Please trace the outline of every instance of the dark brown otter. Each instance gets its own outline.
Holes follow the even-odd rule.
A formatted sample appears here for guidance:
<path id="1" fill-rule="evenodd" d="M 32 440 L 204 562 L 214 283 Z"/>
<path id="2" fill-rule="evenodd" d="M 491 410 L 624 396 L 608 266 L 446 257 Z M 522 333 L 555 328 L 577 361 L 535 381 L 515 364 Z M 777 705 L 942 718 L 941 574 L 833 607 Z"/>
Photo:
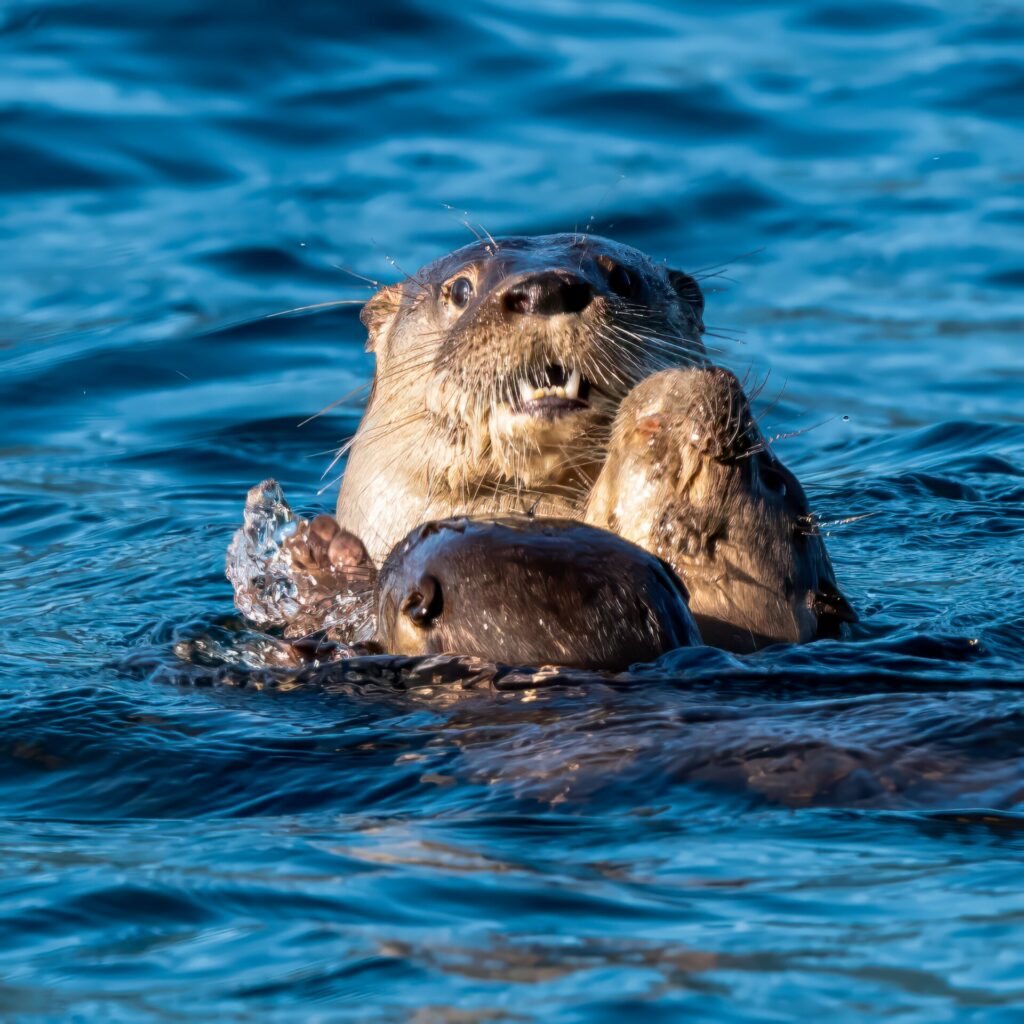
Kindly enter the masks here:
<path id="1" fill-rule="evenodd" d="M 690 594 L 690 606 L 707 644 L 743 653 L 776 642 L 801 642 L 838 634 L 842 623 L 856 621 L 857 616 L 839 590 L 829 558 L 804 492 L 795 476 L 774 456 L 753 415 L 741 385 L 733 374 L 721 368 L 698 367 L 660 372 L 636 387 L 622 404 L 614 426 L 605 464 L 589 500 L 584 521 L 611 530 L 663 558 L 683 577 Z"/>
<path id="2" fill-rule="evenodd" d="M 623 670 L 633 663 L 653 660 L 671 649 L 701 644 L 700 635 L 687 607 L 685 586 L 668 566 L 638 547 L 606 531 L 565 520 L 523 517 L 481 521 L 462 517 L 423 524 L 398 544 L 381 566 L 376 589 L 377 642 L 389 653 L 422 655 L 449 652 L 473 655 L 486 660 L 525 665 L 551 664 L 588 669 Z"/>
<path id="3" fill-rule="evenodd" d="M 401 538 L 421 522 L 459 514 L 490 515 L 534 509 L 542 514 L 577 518 L 603 459 L 608 430 L 621 400 L 635 384 L 661 368 L 704 360 L 701 290 L 691 276 L 662 267 L 635 249 L 596 236 L 558 235 L 480 240 L 430 264 L 402 283 L 383 288 L 365 305 L 362 316 L 377 363 L 369 404 L 351 447 L 336 510 L 340 525 L 362 539 L 378 565 Z"/>

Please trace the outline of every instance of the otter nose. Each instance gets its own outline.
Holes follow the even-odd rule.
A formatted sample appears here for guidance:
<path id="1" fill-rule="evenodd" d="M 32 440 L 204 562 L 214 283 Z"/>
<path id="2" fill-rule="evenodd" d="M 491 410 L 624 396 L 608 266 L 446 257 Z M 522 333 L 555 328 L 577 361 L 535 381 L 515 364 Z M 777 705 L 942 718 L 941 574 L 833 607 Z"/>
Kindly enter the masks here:
<path id="1" fill-rule="evenodd" d="M 548 316 L 582 312 L 590 303 L 593 297 L 593 291 L 589 283 L 575 275 L 557 271 L 546 271 L 525 277 L 511 283 L 506 289 L 504 295 L 504 305 L 507 310 L 514 313 Z"/>

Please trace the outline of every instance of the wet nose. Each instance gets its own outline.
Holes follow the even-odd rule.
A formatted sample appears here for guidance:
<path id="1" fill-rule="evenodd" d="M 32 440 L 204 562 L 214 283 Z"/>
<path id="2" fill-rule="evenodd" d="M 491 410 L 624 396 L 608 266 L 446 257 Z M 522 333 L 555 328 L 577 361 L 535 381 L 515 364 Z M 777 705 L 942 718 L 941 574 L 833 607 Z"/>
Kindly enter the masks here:
<path id="1" fill-rule="evenodd" d="M 549 316 L 582 312 L 590 303 L 593 297 L 593 291 L 589 283 L 574 274 L 558 271 L 546 271 L 524 277 L 510 283 L 504 293 L 504 305 L 508 311 L 516 314 Z"/>

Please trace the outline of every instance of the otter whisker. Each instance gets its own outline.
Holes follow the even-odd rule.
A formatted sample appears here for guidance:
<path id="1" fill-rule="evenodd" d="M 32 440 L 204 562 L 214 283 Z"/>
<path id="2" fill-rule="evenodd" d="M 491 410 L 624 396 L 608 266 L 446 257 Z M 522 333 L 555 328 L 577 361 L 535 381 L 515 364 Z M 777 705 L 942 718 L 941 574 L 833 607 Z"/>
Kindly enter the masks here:
<path id="1" fill-rule="evenodd" d="M 677 365 L 680 361 L 674 354 L 661 351 L 658 346 L 636 342 L 628 336 L 617 331 L 615 338 L 624 351 L 634 371 L 632 383 L 636 383 L 646 374 L 657 368 L 669 365 Z"/>
<path id="2" fill-rule="evenodd" d="M 835 421 L 836 416 L 831 416 L 817 422 L 801 428 L 786 432 L 775 434 L 769 439 L 771 443 L 781 440 L 787 440 L 819 428 L 831 422 Z"/>
<path id="3" fill-rule="evenodd" d="M 879 510 L 873 510 L 873 511 L 832 520 L 815 520 L 813 533 L 819 535 L 823 529 L 831 529 L 855 523 L 865 519 L 873 518 L 883 513 Z"/>
<path id="4" fill-rule="evenodd" d="M 738 255 L 720 263 L 707 266 L 690 272 L 690 276 L 698 280 L 705 279 L 712 272 L 728 267 L 741 260 L 749 259 L 766 251 L 766 247 L 762 246 Z"/>
<path id="5" fill-rule="evenodd" d="M 363 391 L 369 389 L 371 383 L 367 382 L 353 389 L 338 399 L 330 403 L 317 412 L 296 424 L 297 429 L 303 427 L 314 420 L 325 414 L 332 409 L 343 404 L 351 398 Z"/>
<path id="6" fill-rule="evenodd" d="M 704 354 L 702 346 L 665 336 L 660 335 L 644 326 L 636 325 L 641 334 L 635 330 L 631 331 L 623 323 L 618 323 L 611 326 L 617 335 L 624 339 L 628 338 L 645 348 L 649 348 L 667 353 L 678 354 L 686 357 L 686 361 L 690 363 L 696 361 Z"/>
<path id="7" fill-rule="evenodd" d="M 419 413 L 412 413 L 403 419 L 395 421 L 388 421 L 372 428 L 368 428 L 365 433 L 358 433 L 340 446 L 335 453 L 333 458 L 321 475 L 321 479 L 329 473 L 338 462 L 342 458 L 349 452 L 358 439 L 375 438 L 388 435 L 392 431 L 398 429 L 407 424 L 416 422 L 419 418 Z"/>
<path id="8" fill-rule="evenodd" d="M 361 274 L 342 264 L 333 261 L 328 264 L 334 268 L 357 279 L 362 281 L 374 288 L 380 288 L 382 283 L 365 275 Z"/>
<path id="9" fill-rule="evenodd" d="M 624 327 L 627 323 L 637 331 L 641 333 L 641 337 L 653 344 L 658 343 L 662 348 L 681 351 L 687 355 L 687 362 L 700 362 L 707 354 L 720 355 L 723 351 L 717 347 L 708 348 L 706 343 L 692 341 L 679 335 L 656 330 L 652 324 L 643 322 L 643 317 L 624 317 L 619 325 Z M 705 329 L 703 336 L 718 337 L 726 340 L 735 341 L 727 334 L 717 334 Z"/>
<path id="10" fill-rule="evenodd" d="M 263 315 L 262 319 L 268 319 L 294 315 L 325 309 L 350 305 L 364 306 L 366 299 L 337 299 L 283 310 Z"/>

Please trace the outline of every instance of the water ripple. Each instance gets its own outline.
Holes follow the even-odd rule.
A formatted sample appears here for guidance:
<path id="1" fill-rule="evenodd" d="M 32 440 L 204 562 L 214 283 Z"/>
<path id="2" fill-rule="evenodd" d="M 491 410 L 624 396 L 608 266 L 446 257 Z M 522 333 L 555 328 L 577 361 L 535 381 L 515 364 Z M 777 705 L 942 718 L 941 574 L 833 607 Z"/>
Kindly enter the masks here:
<path id="1" fill-rule="evenodd" d="M 1024 23 L 1018 3 L 947 4 L 902 0 L 600 5 L 558 0 L 530 10 L 503 0 L 440 11 L 413 0 L 381 6 L 9 1 L 0 12 L 1 193 L 0 404 L 3 408 L 0 609 L 0 1017 L 22 1021 L 196 1019 L 463 1021 L 745 1020 L 829 1014 L 843 1019 L 1018 1020 L 1023 697 L 1024 449 L 1020 233 Z M 472 238 L 463 220 L 497 233 L 585 229 L 618 237 L 679 268 L 713 268 L 704 281 L 715 357 L 764 384 L 758 412 L 824 522 L 839 577 L 862 617 L 850 639 L 740 658 L 709 650 L 679 652 L 619 677 L 378 659 L 300 674 L 241 665 L 254 640 L 232 614 L 222 558 L 248 486 L 274 474 L 307 513 L 334 506 L 320 473 L 358 422 L 372 363 L 354 305 L 271 317 L 273 313 L 369 294 L 358 274 L 387 281 Z"/>

